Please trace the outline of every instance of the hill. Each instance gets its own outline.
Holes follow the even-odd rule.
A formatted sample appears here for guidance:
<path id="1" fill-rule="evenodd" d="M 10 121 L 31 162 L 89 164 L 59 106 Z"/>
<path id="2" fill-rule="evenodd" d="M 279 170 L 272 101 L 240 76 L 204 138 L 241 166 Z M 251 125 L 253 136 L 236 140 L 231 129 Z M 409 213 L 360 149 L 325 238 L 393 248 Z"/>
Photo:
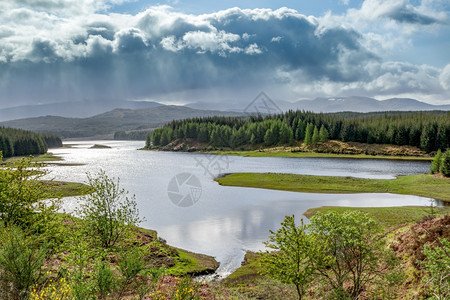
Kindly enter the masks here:
<path id="1" fill-rule="evenodd" d="M 116 100 L 118 101 L 97 102 L 99 101 L 86 101 L 64 102 L 47 104 L 27 105 L 4 108 L 0 108 L 0 121 L 6 121 L 18 119 L 38 117 L 47 115 L 76 118 L 86 118 L 118 108 L 127 109 L 135 109 L 148 108 L 162 106 L 160 103 L 148 101 L 122 101 Z"/>
<path id="2" fill-rule="evenodd" d="M 58 134 L 64 138 L 73 138 L 107 136 L 112 138 L 113 132 L 137 129 L 154 128 L 158 127 L 170 121 L 179 119 L 200 117 L 217 116 L 236 116 L 245 115 L 241 113 L 201 110 L 178 106 L 161 106 L 139 109 L 117 109 L 88 118 L 72 118 L 53 116 L 49 116 L 21 119 L 10 121 L 0 122 L 0 126 L 11 127 L 40 132 L 46 132 Z"/>

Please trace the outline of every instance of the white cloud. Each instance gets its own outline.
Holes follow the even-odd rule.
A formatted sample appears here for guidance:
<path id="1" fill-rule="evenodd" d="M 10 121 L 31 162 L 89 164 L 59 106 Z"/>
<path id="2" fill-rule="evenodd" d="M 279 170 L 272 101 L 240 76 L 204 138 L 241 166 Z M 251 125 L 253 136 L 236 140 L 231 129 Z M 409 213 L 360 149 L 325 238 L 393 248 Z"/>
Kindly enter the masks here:
<path id="1" fill-rule="evenodd" d="M 281 36 L 275 36 L 277 37 L 273 37 L 271 40 L 271 42 L 280 42 L 283 37 Z"/>
<path id="2" fill-rule="evenodd" d="M 444 89 L 449 90 L 450 90 L 450 64 L 447 64 L 442 71 L 439 77 L 440 83 Z"/>
<path id="3" fill-rule="evenodd" d="M 262 52 L 262 51 L 258 46 L 256 43 L 250 45 L 246 48 L 245 53 L 251 55 L 261 54 Z"/>
<path id="4" fill-rule="evenodd" d="M 240 47 L 234 47 L 230 45 L 230 44 L 239 40 L 240 36 L 236 34 L 228 33 L 222 30 L 217 32 L 190 31 L 185 34 L 182 39 L 186 47 L 197 50 L 203 53 L 207 51 L 214 52 L 220 52 L 223 56 L 228 52 L 232 53 L 241 51 Z"/>

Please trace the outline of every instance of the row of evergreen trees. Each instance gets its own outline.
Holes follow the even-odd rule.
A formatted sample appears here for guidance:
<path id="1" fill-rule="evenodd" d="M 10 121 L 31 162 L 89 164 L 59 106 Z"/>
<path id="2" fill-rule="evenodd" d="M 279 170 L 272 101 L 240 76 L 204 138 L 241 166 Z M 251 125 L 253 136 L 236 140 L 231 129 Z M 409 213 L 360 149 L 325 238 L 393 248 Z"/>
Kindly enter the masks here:
<path id="1" fill-rule="evenodd" d="M 406 112 L 360 113 L 338 113 L 328 114 L 299 111 L 290 111 L 282 114 L 268 116 L 232 117 L 216 117 L 196 118 L 173 121 L 167 125 L 154 131 L 152 136 L 147 136 L 147 147 L 151 144 L 155 146 L 164 146 L 175 140 L 188 138 L 203 143 L 207 143 L 213 147 L 228 147 L 235 148 L 243 145 L 254 144 L 262 144 L 269 146 L 280 144 L 291 144 L 295 141 L 303 141 L 307 144 L 312 144 L 329 139 L 344 141 L 350 141 L 374 144 L 388 144 L 416 146 L 428 153 L 440 149 L 450 148 L 450 112 L 435 111 L 431 112 Z"/>
<path id="2" fill-rule="evenodd" d="M 52 134 L 43 134 L 19 129 L 0 127 L 0 150 L 5 158 L 13 156 L 21 156 L 41 154 L 46 153 L 49 147 L 62 147 L 62 142 L 59 136 Z"/>
<path id="3" fill-rule="evenodd" d="M 131 131 L 118 131 L 114 133 L 114 140 L 142 140 L 140 141 L 146 140 L 146 137 L 153 131 L 149 130 L 135 130 Z"/>

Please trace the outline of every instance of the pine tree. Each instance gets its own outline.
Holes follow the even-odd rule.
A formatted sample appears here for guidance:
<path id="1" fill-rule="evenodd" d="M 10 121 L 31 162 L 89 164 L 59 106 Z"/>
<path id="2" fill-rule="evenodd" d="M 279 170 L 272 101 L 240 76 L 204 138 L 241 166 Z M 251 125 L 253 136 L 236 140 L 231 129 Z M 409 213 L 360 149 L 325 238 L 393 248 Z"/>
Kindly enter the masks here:
<path id="1" fill-rule="evenodd" d="M 319 142 L 324 142 L 328 141 L 328 132 L 324 125 L 322 125 L 319 132 Z"/>
<path id="2" fill-rule="evenodd" d="M 442 153 L 440 149 L 437 152 L 437 153 L 432 162 L 430 170 L 431 174 L 439 173 L 441 164 L 442 157 Z"/>
<path id="3" fill-rule="evenodd" d="M 298 120 L 298 121 L 295 133 L 295 139 L 298 140 L 303 140 L 305 137 L 305 131 L 306 127 L 305 123 L 301 120 Z"/>
<path id="4" fill-rule="evenodd" d="M 305 134 L 304 143 L 307 145 L 311 145 L 312 143 L 313 127 L 314 126 L 310 123 L 308 123 L 306 127 Z"/>
<path id="5" fill-rule="evenodd" d="M 270 146 L 277 144 L 278 140 L 277 139 L 277 135 L 273 127 L 268 130 L 267 131 L 264 137 L 264 141 L 265 145 Z"/>
<path id="6" fill-rule="evenodd" d="M 318 143 L 319 141 L 319 131 L 317 127 L 318 126 L 314 126 L 313 134 L 312 136 L 311 143 L 314 144 Z"/>
<path id="7" fill-rule="evenodd" d="M 282 144 L 292 144 L 293 142 L 293 134 L 291 129 L 285 124 L 282 124 L 284 125 L 280 128 L 279 141 Z"/>

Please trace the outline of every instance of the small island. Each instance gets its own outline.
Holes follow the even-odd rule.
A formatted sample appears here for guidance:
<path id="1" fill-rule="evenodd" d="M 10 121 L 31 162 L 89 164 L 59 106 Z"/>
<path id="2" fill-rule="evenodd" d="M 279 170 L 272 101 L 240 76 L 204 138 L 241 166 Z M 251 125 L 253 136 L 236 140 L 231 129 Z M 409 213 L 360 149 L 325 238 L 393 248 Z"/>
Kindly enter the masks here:
<path id="1" fill-rule="evenodd" d="M 92 149 L 111 149 L 112 147 L 106 145 L 98 144 L 94 144 L 94 145 L 89 148 Z"/>

